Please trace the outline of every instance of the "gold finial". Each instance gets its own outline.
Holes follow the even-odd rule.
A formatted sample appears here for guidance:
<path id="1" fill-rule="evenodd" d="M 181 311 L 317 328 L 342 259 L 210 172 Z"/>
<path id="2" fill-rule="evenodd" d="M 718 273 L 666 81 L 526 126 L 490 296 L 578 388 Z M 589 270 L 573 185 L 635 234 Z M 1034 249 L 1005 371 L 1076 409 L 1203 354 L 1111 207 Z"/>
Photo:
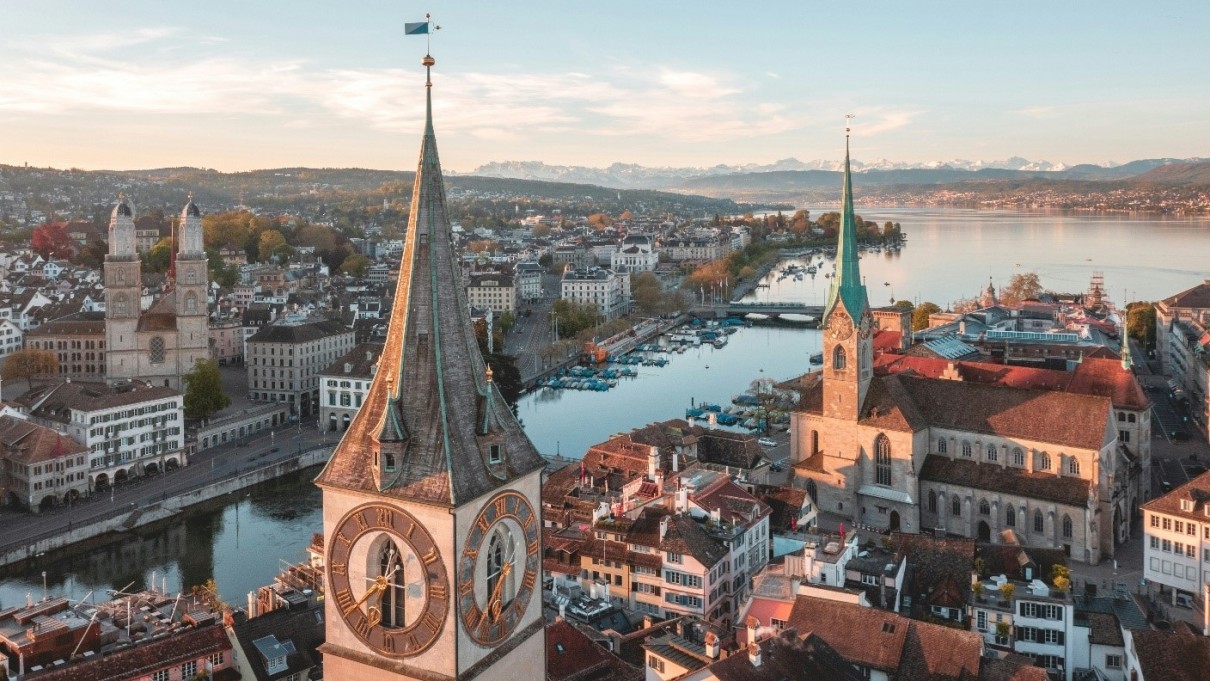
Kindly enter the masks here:
<path id="1" fill-rule="evenodd" d="M 487 365 L 486 370 L 486 378 L 489 385 L 493 382 L 493 371 L 490 365 Z"/>
<path id="2" fill-rule="evenodd" d="M 188 203 L 193 201 L 193 196 L 194 196 L 192 191 L 189 191 L 187 195 L 187 199 Z"/>
<path id="3" fill-rule="evenodd" d="M 851 119 L 855 118 L 855 114 L 845 114 L 845 131 L 846 137 L 848 137 L 851 129 L 849 123 Z"/>

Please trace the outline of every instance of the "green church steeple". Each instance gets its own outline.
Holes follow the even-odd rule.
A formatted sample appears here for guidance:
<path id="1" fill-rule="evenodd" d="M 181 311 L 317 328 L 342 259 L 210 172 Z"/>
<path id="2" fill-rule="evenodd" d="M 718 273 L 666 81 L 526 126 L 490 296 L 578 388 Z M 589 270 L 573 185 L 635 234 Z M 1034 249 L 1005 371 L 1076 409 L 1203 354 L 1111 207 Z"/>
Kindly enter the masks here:
<path id="1" fill-rule="evenodd" d="M 846 125 L 846 147 L 843 176 L 842 203 L 842 212 L 837 251 L 835 271 L 824 312 L 825 325 L 838 301 L 842 303 L 848 314 L 854 319 L 859 319 L 863 311 L 869 307 L 867 292 L 859 271 L 859 254 L 857 244 L 856 223 L 853 206 L 851 173 L 849 147 L 849 129 Z"/>

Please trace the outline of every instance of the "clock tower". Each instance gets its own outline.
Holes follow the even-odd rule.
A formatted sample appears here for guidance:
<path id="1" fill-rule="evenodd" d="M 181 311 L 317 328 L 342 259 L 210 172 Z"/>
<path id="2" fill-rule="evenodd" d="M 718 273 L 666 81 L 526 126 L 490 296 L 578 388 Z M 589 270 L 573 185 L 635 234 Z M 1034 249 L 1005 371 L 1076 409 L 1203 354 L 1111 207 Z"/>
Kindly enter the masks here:
<path id="1" fill-rule="evenodd" d="M 843 177 L 842 216 L 837 247 L 836 266 L 822 320 L 823 368 L 823 415 L 857 422 L 871 382 L 873 361 L 872 342 L 873 321 L 869 306 L 866 288 L 860 277 L 849 151 L 849 131 L 846 126 L 846 148 Z"/>
<path id="2" fill-rule="evenodd" d="M 454 250 L 432 119 L 432 58 L 426 55 L 426 119 L 403 254 L 386 343 L 365 401 L 316 482 L 323 491 L 325 555 L 327 569 L 325 671 L 330 678 L 364 681 L 408 679 L 540 679 L 545 677 L 544 621 L 542 615 L 540 485 L 543 462 L 501 396 L 478 349 Z"/>

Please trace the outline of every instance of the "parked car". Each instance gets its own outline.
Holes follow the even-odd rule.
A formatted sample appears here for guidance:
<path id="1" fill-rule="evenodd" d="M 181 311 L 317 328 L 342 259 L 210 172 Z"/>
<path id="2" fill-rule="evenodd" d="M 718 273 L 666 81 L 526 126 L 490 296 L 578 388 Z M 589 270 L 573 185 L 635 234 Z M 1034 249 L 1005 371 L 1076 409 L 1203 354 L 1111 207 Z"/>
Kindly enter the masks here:
<path id="1" fill-rule="evenodd" d="M 1192 598 L 1187 594 L 1177 594 L 1175 597 L 1175 602 L 1178 607 L 1189 609 L 1193 609 L 1194 605 Z"/>
<path id="2" fill-rule="evenodd" d="M 769 447 L 773 447 L 777 445 L 775 441 L 769 438 L 758 438 L 758 443 L 763 446 Z"/>

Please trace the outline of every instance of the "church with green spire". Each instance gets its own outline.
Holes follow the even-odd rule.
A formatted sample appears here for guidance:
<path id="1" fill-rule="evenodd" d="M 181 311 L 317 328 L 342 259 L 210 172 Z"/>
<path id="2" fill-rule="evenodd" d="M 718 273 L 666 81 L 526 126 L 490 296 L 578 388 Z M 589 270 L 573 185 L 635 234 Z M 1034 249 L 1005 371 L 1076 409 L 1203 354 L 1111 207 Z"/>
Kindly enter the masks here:
<path id="1" fill-rule="evenodd" d="M 791 458 L 795 486 L 808 490 L 825 525 L 843 523 L 880 530 L 913 533 L 935 531 L 997 544 L 1009 536 L 1022 545 L 1062 549 L 1074 560 L 1093 563 L 1112 556 L 1117 544 L 1129 537 L 1132 499 L 1140 477 L 1138 455 L 1119 433 L 1120 414 L 1098 380 L 1129 389 L 1115 360 L 1080 373 L 1097 384 L 1064 388 L 962 374 L 969 369 L 944 360 L 874 351 L 878 320 L 902 319 L 900 311 L 872 310 L 861 274 L 849 141 L 846 133 L 841 216 L 834 272 L 821 323 L 822 368 L 792 381 L 800 400 L 791 415 Z M 999 365 L 1000 376 L 1012 368 Z"/>

